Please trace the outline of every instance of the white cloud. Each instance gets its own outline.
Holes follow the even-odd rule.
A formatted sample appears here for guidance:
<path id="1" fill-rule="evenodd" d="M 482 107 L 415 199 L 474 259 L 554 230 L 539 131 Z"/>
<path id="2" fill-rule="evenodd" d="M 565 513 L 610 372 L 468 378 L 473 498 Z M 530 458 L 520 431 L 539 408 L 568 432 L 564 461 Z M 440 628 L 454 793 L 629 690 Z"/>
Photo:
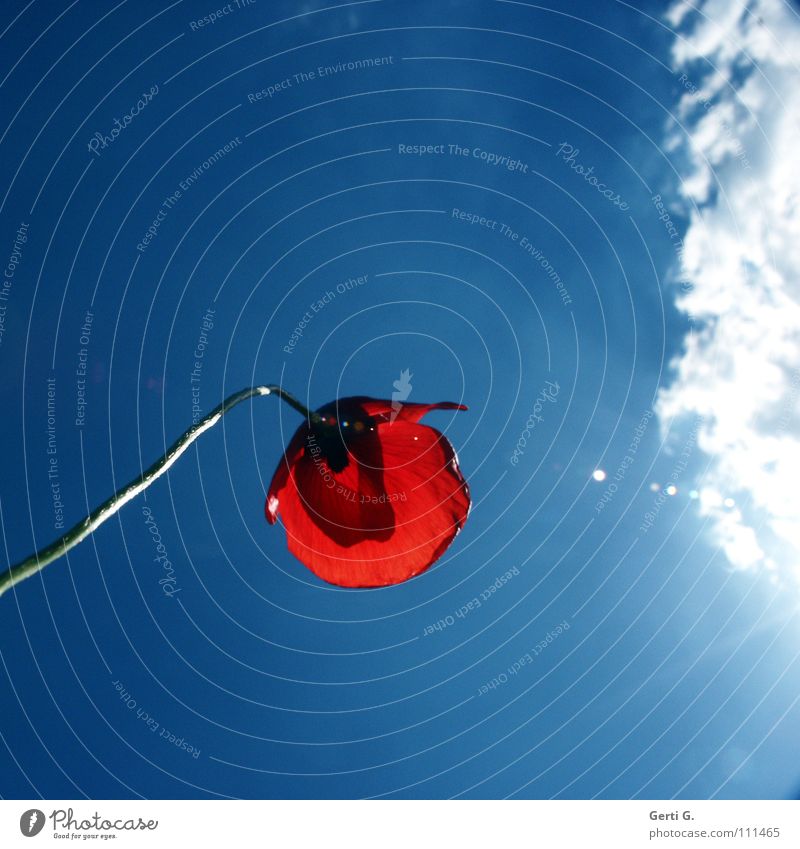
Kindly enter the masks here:
<path id="1" fill-rule="evenodd" d="M 675 380 L 660 393 L 658 409 L 665 427 L 684 416 L 704 416 L 697 442 L 710 461 L 698 487 L 700 512 L 711 519 L 714 537 L 734 566 L 741 568 L 765 567 L 800 580 L 800 155 L 800 20 L 792 7 L 781 0 L 755 0 L 746 6 L 727 0 L 710 0 L 695 5 L 677 3 L 666 18 L 678 28 L 672 56 L 677 75 L 685 74 L 684 89 L 664 146 L 685 163 L 681 195 L 690 215 L 682 256 L 684 287 L 677 304 L 697 322 L 677 363 Z"/>

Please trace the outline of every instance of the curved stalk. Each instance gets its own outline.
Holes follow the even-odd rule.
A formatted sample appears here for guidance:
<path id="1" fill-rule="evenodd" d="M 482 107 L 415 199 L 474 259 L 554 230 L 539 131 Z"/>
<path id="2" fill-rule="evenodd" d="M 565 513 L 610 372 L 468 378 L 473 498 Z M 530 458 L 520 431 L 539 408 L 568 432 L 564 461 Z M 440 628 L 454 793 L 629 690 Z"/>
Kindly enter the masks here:
<path id="1" fill-rule="evenodd" d="M 196 424 L 191 427 L 174 442 L 164 455 L 155 462 L 137 478 L 120 489 L 55 542 L 10 568 L 0 576 L 0 595 L 16 584 L 35 574 L 76 546 L 120 510 L 122 506 L 134 498 L 168 470 L 198 437 L 219 422 L 225 413 L 241 402 L 256 396 L 276 395 L 312 422 L 317 422 L 318 414 L 310 411 L 289 393 L 275 385 L 263 385 L 244 389 L 231 395 Z"/>

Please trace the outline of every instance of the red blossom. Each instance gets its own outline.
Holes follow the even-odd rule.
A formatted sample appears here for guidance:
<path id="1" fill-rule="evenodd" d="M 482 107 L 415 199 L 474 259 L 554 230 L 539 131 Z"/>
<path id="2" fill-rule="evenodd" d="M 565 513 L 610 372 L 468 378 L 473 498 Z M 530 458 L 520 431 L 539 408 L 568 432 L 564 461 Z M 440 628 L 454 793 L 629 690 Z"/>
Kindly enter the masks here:
<path id="1" fill-rule="evenodd" d="M 435 404 L 398 403 L 365 397 L 347 397 L 327 405 L 297 430 L 274 474 L 266 499 L 266 518 L 274 525 L 279 514 L 285 527 L 290 551 L 324 581 L 344 587 L 371 587 L 397 584 L 422 572 L 440 557 L 466 521 L 470 506 L 469 491 L 450 443 L 438 430 L 418 423 L 430 410 L 466 410 L 466 406 L 447 402 Z"/>

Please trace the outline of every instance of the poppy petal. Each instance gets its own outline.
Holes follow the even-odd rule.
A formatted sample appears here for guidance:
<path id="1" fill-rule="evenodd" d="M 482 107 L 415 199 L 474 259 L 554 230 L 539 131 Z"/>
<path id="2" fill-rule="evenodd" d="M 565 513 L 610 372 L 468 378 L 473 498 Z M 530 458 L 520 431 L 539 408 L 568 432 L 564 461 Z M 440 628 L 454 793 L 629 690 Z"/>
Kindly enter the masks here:
<path id="1" fill-rule="evenodd" d="M 278 516 L 279 493 L 285 487 L 292 468 L 302 456 L 305 446 L 306 427 L 302 427 L 297 430 L 285 451 L 284 455 L 279 462 L 274 474 L 269 488 L 265 506 L 265 513 L 268 523 L 276 524 Z"/>
<path id="2" fill-rule="evenodd" d="M 433 428 L 414 423 L 430 409 L 461 409 L 460 404 L 404 405 L 408 413 L 391 421 L 392 402 L 357 398 L 339 401 L 339 409 L 355 420 L 357 414 L 368 414 L 375 423 L 347 441 L 348 462 L 336 472 L 326 461 L 325 453 L 314 450 L 314 430 L 304 425 L 294 437 L 272 481 L 267 498 L 267 517 L 273 524 L 280 510 L 291 552 L 322 579 L 341 586 L 354 587 L 381 586 L 401 582 L 425 570 L 441 555 L 466 521 L 470 504 L 468 487 L 458 467 L 455 453 L 446 438 Z"/>
<path id="3" fill-rule="evenodd" d="M 379 440 L 373 435 L 370 441 L 375 444 L 370 455 L 376 462 L 364 465 L 352 461 L 335 473 L 325 460 L 312 434 L 306 441 L 311 445 L 302 461 L 294 467 L 291 477 L 298 499 L 309 519 L 338 545 L 347 549 L 363 539 L 385 540 L 391 536 L 394 526 L 394 514 L 391 504 L 378 498 L 384 489 Z"/>
<path id="4" fill-rule="evenodd" d="M 440 402 L 432 404 L 414 403 L 376 399 L 363 397 L 356 399 L 346 399 L 350 401 L 358 400 L 360 406 L 368 416 L 381 420 L 419 422 L 427 413 L 433 410 L 454 410 L 465 411 L 469 409 L 464 405 L 451 402 Z"/>

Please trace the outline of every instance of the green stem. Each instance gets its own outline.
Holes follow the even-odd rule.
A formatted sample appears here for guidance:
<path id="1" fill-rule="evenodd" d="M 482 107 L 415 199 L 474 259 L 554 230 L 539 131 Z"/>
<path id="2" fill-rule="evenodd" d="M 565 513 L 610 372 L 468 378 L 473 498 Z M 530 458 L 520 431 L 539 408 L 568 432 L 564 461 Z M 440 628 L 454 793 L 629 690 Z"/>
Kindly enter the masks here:
<path id="1" fill-rule="evenodd" d="M 123 487 L 66 533 L 57 541 L 10 568 L 0 576 L 0 595 L 16 584 L 32 576 L 76 546 L 116 513 L 121 507 L 140 493 L 170 468 L 198 437 L 219 422 L 225 413 L 241 402 L 256 396 L 276 395 L 312 422 L 318 421 L 318 414 L 310 411 L 289 393 L 274 384 L 247 388 L 231 395 L 196 424 L 191 427 L 175 441 L 165 454 L 133 481 Z"/>

